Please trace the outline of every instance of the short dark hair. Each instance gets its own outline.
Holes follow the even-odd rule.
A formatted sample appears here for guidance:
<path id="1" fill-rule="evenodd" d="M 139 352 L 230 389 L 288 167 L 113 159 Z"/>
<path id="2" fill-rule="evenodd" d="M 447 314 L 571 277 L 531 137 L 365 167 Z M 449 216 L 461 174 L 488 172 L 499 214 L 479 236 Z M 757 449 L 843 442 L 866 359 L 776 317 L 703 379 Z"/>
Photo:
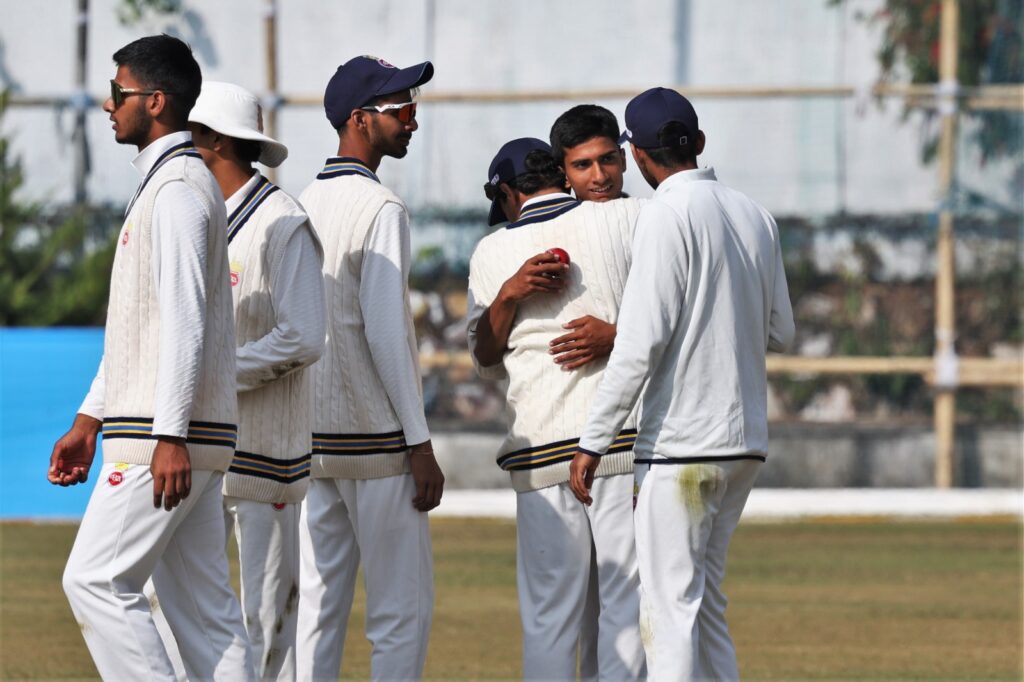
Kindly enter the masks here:
<path id="1" fill-rule="evenodd" d="M 168 97 L 168 106 L 174 118 L 174 123 L 183 129 L 187 123 L 188 116 L 199 95 L 202 82 L 201 70 L 188 45 L 179 39 L 164 34 L 137 39 L 113 53 L 113 61 L 119 66 L 127 67 L 144 88 L 163 91 Z"/>
<path id="2" fill-rule="evenodd" d="M 550 131 L 550 141 L 554 159 L 559 166 L 564 163 L 565 151 L 596 137 L 608 137 L 617 145 L 620 133 L 618 123 L 614 114 L 606 108 L 592 104 L 582 104 L 569 109 L 557 118 Z"/>
<path id="3" fill-rule="evenodd" d="M 550 153 L 541 149 L 534 149 L 528 153 L 523 162 L 527 171 L 516 176 L 508 184 L 515 189 L 527 195 L 533 194 L 543 189 L 556 188 L 563 191 L 566 187 L 566 177 L 561 167 L 557 164 Z"/>
<path id="4" fill-rule="evenodd" d="M 676 168 L 696 163 L 696 131 L 690 131 L 685 124 L 675 121 L 669 121 L 658 131 L 659 142 L 662 146 L 644 149 L 646 153 L 657 165 L 667 168 Z"/>

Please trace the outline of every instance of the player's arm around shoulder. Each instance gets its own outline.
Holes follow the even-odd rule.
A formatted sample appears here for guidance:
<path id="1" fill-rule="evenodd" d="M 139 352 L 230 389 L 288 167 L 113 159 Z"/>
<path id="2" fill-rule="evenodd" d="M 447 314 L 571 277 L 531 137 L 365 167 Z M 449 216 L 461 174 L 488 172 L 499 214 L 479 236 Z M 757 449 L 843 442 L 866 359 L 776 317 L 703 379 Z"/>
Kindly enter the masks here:
<path id="1" fill-rule="evenodd" d="M 520 303 L 536 295 L 551 295 L 560 293 L 566 287 L 569 265 L 549 250 L 529 256 L 509 277 L 502 278 L 509 268 L 515 266 L 507 263 L 509 255 L 515 249 L 493 248 L 489 245 L 486 252 L 475 252 L 477 276 L 473 276 L 471 265 L 471 291 L 475 280 L 488 279 L 494 296 L 485 296 L 483 300 L 489 300 L 485 308 L 479 312 L 475 328 L 475 344 L 472 349 L 476 362 L 485 367 L 495 366 L 501 362 L 508 347 L 508 341 Z"/>
<path id="2" fill-rule="evenodd" d="M 484 364 L 477 353 L 481 320 L 488 312 L 488 308 L 493 302 L 502 282 L 501 273 L 494 271 L 493 254 L 497 252 L 497 242 L 501 240 L 497 231 L 483 237 L 476 246 L 470 258 L 467 292 L 467 307 L 466 322 L 467 344 L 471 359 L 479 376 L 491 380 L 500 380 L 508 376 L 503 361 L 491 364 Z"/>

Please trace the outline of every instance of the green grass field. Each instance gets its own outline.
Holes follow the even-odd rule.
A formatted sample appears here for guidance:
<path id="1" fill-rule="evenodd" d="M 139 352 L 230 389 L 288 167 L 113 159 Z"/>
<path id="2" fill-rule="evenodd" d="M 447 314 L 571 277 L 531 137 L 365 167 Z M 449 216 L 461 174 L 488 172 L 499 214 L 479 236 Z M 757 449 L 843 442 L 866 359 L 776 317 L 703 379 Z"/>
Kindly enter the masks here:
<path id="1" fill-rule="evenodd" d="M 1022 676 L 1022 525 L 1010 519 L 954 522 L 853 522 L 831 521 L 741 525 L 733 541 L 726 590 L 730 597 L 729 617 L 744 680 L 1020 680 Z M 426 675 L 429 679 L 513 679 L 519 676 L 519 627 L 515 589 L 514 524 L 503 521 L 438 519 L 433 521 L 436 584 L 436 607 Z M 94 678 L 96 674 L 61 590 L 60 575 L 76 529 L 72 525 L 0 524 L 0 680 Z M 352 616 L 342 673 L 344 679 L 368 679 L 369 646 L 362 635 L 362 601 L 358 600 Z"/>

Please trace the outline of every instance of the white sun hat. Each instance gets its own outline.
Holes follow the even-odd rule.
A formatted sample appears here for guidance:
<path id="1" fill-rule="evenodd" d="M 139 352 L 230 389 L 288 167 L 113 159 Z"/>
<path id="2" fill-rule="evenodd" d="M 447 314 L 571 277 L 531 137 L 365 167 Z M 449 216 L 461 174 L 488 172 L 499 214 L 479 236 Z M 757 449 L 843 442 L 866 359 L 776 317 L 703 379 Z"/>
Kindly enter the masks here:
<path id="1" fill-rule="evenodd" d="M 261 147 L 259 162 L 270 167 L 277 167 L 288 157 L 288 151 L 285 145 L 263 134 L 262 108 L 258 99 L 253 93 L 235 84 L 213 81 L 203 81 L 201 92 L 189 116 L 189 122 L 201 124 L 223 135 L 234 138 L 259 142 Z"/>

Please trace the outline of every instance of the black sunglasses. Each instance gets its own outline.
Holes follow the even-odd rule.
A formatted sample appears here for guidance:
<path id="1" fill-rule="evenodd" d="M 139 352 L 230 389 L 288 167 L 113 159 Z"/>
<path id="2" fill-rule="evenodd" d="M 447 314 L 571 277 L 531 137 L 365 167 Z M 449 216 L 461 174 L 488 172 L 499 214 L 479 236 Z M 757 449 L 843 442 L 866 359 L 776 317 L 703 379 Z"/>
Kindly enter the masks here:
<path id="1" fill-rule="evenodd" d="M 119 108 L 128 96 L 139 95 L 150 95 L 159 91 L 157 90 L 148 90 L 129 88 L 125 88 L 121 86 L 113 80 L 110 80 L 111 91 L 110 96 L 115 108 Z"/>

